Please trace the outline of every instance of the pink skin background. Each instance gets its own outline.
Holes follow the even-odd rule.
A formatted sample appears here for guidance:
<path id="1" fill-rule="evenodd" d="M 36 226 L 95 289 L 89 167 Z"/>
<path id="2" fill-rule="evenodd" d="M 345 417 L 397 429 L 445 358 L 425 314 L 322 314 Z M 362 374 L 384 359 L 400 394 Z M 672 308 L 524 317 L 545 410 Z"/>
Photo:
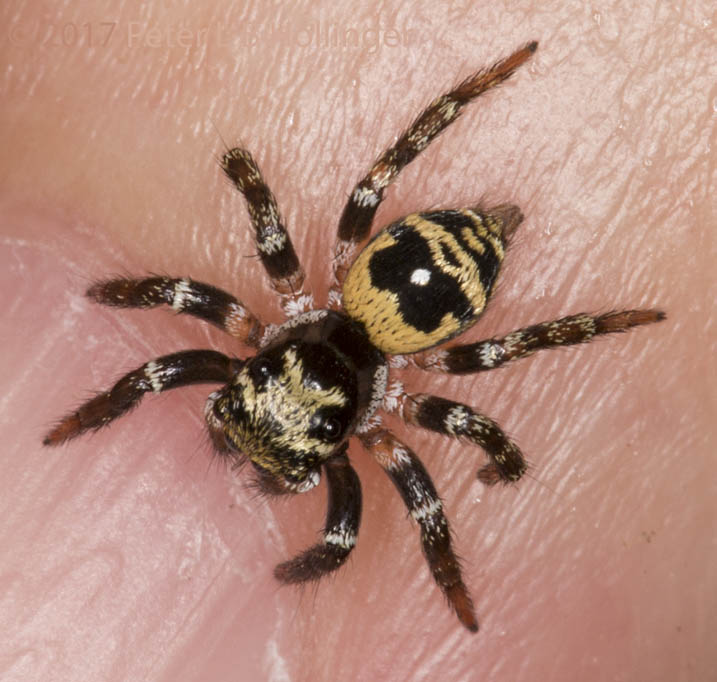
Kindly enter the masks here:
<path id="1" fill-rule="evenodd" d="M 716 670 L 717 572 L 715 533 L 715 232 L 717 87 L 714 76 L 715 3 L 596 3 L 434 2 L 295 2 L 268 14 L 270 2 L 239 2 L 149 7 L 133 0 L 90 9 L 88 3 L 8 2 L 2 4 L 0 147 L 2 490 L 0 498 L 0 679 L 19 680 L 498 680 L 708 680 Z M 146 399 L 138 410 L 104 431 L 54 450 L 41 447 L 42 434 L 61 414 L 149 358 L 182 349 L 209 347 L 243 356 L 248 351 L 206 324 L 160 311 L 115 311 L 90 304 L 82 294 L 92 279 L 112 274 L 160 272 L 191 277 L 225 287 L 268 321 L 280 321 L 278 305 L 255 257 L 244 202 L 223 178 L 216 161 L 225 142 L 250 147 L 275 193 L 318 300 L 324 300 L 335 227 L 348 192 L 380 151 L 437 93 L 531 39 L 541 40 L 536 57 L 507 84 L 475 105 L 400 177 L 378 213 L 377 226 L 419 209 L 515 201 L 527 214 L 505 262 L 498 291 L 485 317 L 464 338 L 471 341 L 574 312 L 655 306 L 668 311 L 668 321 L 583 347 L 544 353 L 493 373 L 464 378 L 407 373 L 405 385 L 467 402 L 498 420 L 530 457 L 532 473 L 516 487 L 485 489 L 474 478 L 485 456 L 471 446 L 396 425 L 397 433 L 422 456 L 445 502 L 482 628 L 476 636 L 462 629 L 427 573 L 414 526 L 388 480 L 356 443 L 349 451 L 363 483 L 365 506 L 359 542 L 347 567 L 315 589 L 281 589 L 272 577 L 272 566 L 314 542 L 325 516 L 326 488 L 274 503 L 255 498 L 246 481 L 213 459 L 202 423 L 205 385 Z M 325 32 L 359 31 L 359 45 L 331 45 Z"/>

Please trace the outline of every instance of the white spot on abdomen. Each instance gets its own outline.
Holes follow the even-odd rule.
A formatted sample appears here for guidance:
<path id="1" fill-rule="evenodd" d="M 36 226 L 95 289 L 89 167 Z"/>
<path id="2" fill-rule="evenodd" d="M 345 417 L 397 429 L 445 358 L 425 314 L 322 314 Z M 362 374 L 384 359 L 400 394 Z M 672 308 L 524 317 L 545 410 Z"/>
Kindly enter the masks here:
<path id="1" fill-rule="evenodd" d="M 422 268 L 418 268 L 411 273 L 410 280 L 414 285 L 424 286 L 430 282 L 431 273 L 429 270 Z"/>

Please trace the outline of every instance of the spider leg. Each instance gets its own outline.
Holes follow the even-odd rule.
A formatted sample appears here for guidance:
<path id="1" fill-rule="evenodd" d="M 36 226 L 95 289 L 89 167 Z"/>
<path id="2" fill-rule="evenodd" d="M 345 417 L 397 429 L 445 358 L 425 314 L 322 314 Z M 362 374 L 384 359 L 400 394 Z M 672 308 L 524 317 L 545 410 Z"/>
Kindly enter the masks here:
<path id="1" fill-rule="evenodd" d="M 274 572 L 275 577 L 280 581 L 287 584 L 319 580 L 322 576 L 335 570 L 344 564 L 355 544 L 360 524 L 362 505 L 362 498 L 359 478 L 349 462 L 345 446 L 340 452 L 326 461 L 324 465 L 328 487 L 328 508 L 322 541 L 290 560 L 277 565 Z"/>
<path id="2" fill-rule="evenodd" d="M 397 412 L 408 424 L 421 427 L 454 438 L 464 438 L 483 449 L 491 461 L 480 469 L 477 476 L 480 481 L 487 485 L 493 485 L 498 482 L 509 483 L 518 481 L 527 470 L 527 464 L 518 446 L 510 440 L 497 423 L 466 405 L 429 394 L 409 394 L 401 389 L 398 395 L 394 394 L 390 403 L 391 411 Z"/>
<path id="3" fill-rule="evenodd" d="M 422 369 L 455 374 L 466 374 L 495 369 L 512 360 L 527 356 L 539 350 L 588 342 L 602 334 L 627 331 L 629 328 L 661 321 L 667 316 L 659 310 L 627 310 L 594 316 L 582 313 L 534 325 L 512 332 L 505 336 L 447 348 L 419 353 L 411 357 L 411 361 Z"/>
<path id="4" fill-rule="evenodd" d="M 329 299 L 334 302 L 340 301 L 340 292 L 344 277 L 361 243 L 368 238 L 374 216 L 383 198 L 384 191 L 396 178 L 402 169 L 430 144 L 435 137 L 457 119 L 463 107 L 477 97 L 509 78 L 537 50 L 537 42 L 531 42 L 489 68 L 475 73 L 453 89 L 432 102 L 400 137 L 397 142 L 383 153 L 366 175 L 354 188 L 340 218 L 334 260 L 334 282 Z"/>
<path id="5" fill-rule="evenodd" d="M 303 291 L 305 273 L 298 259 L 288 233 L 281 220 L 276 201 L 251 154 L 246 149 L 234 148 L 224 154 L 221 164 L 226 175 L 245 197 L 250 218 L 255 230 L 255 242 L 261 260 L 275 290 L 280 296 L 283 308 L 286 314 L 291 316 L 310 309 L 313 303 L 310 296 Z"/>
<path id="6" fill-rule="evenodd" d="M 87 296 L 97 302 L 108 306 L 130 308 L 150 308 L 165 304 L 178 313 L 189 314 L 211 323 L 248 345 L 258 347 L 264 328 L 260 321 L 240 302 L 233 296 L 213 286 L 185 278 L 173 278 L 157 276 L 137 279 L 121 278 L 98 281 L 87 290 Z"/>
<path id="7" fill-rule="evenodd" d="M 170 389 L 197 383 L 228 383 L 243 364 L 242 360 L 234 359 L 212 350 L 189 350 L 159 357 L 126 374 L 110 390 L 99 393 L 62 419 L 44 438 L 43 444 L 51 446 L 58 445 L 87 431 L 99 429 L 124 414 L 137 405 L 146 392 L 160 393 Z"/>
<path id="8" fill-rule="evenodd" d="M 375 458 L 395 485 L 411 515 L 420 525 L 422 548 L 430 569 L 435 580 L 463 625 L 472 632 L 478 631 L 478 626 L 471 598 L 463 581 L 458 560 L 452 548 L 448 522 L 443 512 L 442 504 L 431 479 L 418 457 L 387 430 L 378 427 L 359 435 L 363 444 Z"/>

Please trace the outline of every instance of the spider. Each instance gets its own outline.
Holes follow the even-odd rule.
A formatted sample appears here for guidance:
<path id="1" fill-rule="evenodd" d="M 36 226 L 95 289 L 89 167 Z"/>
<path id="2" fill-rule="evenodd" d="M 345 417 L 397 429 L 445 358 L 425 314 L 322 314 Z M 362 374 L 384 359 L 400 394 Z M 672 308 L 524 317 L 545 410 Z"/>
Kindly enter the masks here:
<path id="1" fill-rule="evenodd" d="M 461 623 L 470 631 L 478 631 L 474 607 L 453 548 L 448 523 L 432 480 L 417 455 L 382 425 L 379 409 L 399 415 L 406 423 L 478 445 L 489 457 L 477 476 L 486 485 L 515 482 L 526 472 L 526 462 L 520 450 L 491 419 L 468 406 L 427 393 L 407 393 L 400 381 L 389 382 L 389 367 L 414 366 L 431 372 L 469 374 L 493 369 L 542 349 L 581 343 L 598 336 L 661 320 L 666 316 L 659 310 L 629 310 L 598 315 L 578 314 L 520 329 L 504 336 L 467 344 L 435 348 L 471 327 L 483 311 L 494 287 L 507 245 L 524 217 L 518 207 L 508 204 L 413 213 L 382 229 L 369 241 L 372 221 L 386 189 L 406 166 L 457 118 L 465 105 L 510 77 L 538 48 L 532 41 L 491 67 L 476 73 L 430 104 L 355 186 L 340 217 L 327 308 L 315 308 L 311 294 L 304 289 L 304 274 L 272 194 L 250 152 L 236 147 L 222 157 L 222 169 L 244 196 L 255 232 L 256 248 L 287 319 L 282 325 L 265 325 L 237 298 L 211 285 L 187 278 L 151 277 L 110 279 L 94 283 L 86 293 L 95 302 L 115 307 L 148 308 L 163 305 L 214 324 L 257 353 L 241 360 L 210 350 L 186 350 L 150 360 L 64 417 L 46 436 L 43 444 L 53 446 L 110 423 L 138 404 L 143 395 L 197 383 L 223 384 L 207 399 L 204 416 L 214 448 L 236 466 L 250 461 L 260 490 L 271 495 L 308 492 L 318 484 L 323 471 L 328 485 L 328 512 L 320 542 L 275 568 L 275 577 L 284 584 L 314 581 L 344 565 L 356 542 L 362 509 L 361 485 L 347 455 L 349 437 L 356 436 L 391 479 L 420 530 L 420 540 L 430 571 Z"/>

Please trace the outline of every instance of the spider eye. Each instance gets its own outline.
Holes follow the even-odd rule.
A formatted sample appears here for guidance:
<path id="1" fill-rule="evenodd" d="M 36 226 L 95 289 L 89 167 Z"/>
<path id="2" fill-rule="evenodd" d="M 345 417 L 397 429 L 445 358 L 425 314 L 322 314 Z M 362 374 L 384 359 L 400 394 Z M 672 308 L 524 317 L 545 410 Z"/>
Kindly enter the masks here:
<path id="1" fill-rule="evenodd" d="M 250 375 L 254 382 L 258 385 L 264 384 L 273 373 L 273 363 L 267 358 L 258 358 L 250 366 Z"/>
<path id="2" fill-rule="evenodd" d="M 312 419 L 312 435 L 330 443 L 337 441 L 343 434 L 342 422 L 337 417 L 324 414 L 317 412 Z"/>
<path id="3" fill-rule="evenodd" d="M 321 427 L 322 438 L 326 441 L 331 442 L 338 440 L 342 434 L 341 424 L 337 418 L 329 417 L 322 420 Z"/>

